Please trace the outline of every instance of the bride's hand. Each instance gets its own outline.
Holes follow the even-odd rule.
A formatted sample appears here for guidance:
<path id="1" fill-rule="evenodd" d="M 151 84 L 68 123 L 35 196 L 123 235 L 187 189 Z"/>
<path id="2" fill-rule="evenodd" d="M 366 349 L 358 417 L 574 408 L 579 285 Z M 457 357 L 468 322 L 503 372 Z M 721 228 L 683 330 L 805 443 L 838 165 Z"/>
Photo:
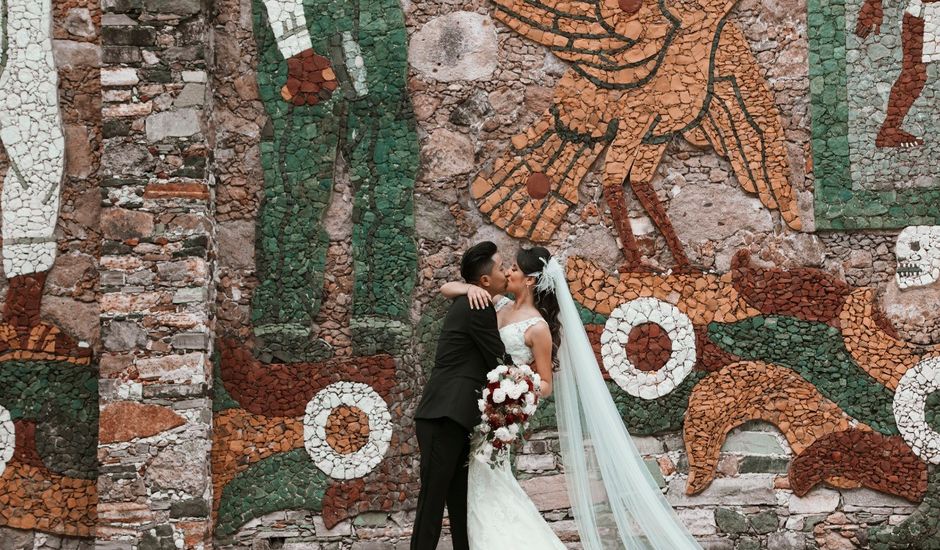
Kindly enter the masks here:
<path id="1" fill-rule="evenodd" d="M 482 288 L 472 284 L 452 281 L 444 284 L 439 291 L 446 297 L 452 299 L 462 295 L 467 296 L 472 309 L 484 309 L 493 302 L 493 298 L 487 291 Z"/>
<path id="2" fill-rule="evenodd" d="M 492 303 L 492 297 L 490 293 L 480 287 L 470 284 L 469 283 L 467 291 L 467 296 L 472 309 L 483 309 Z"/>

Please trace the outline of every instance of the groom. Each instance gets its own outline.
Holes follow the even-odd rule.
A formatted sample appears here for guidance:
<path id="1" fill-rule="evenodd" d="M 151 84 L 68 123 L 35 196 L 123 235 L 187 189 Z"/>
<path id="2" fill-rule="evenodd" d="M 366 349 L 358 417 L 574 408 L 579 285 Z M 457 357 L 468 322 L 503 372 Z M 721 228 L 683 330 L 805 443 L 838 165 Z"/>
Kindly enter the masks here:
<path id="1" fill-rule="evenodd" d="M 466 295 L 454 300 L 448 311 L 439 337 L 434 367 L 417 410 L 415 424 L 420 453 L 420 478 L 421 484 L 410 550 L 435 550 L 439 540 L 445 503 L 448 509 L 454 550 L 469 550 L 467 531 L 467 484 L 471 431 L 481 421 L 477 401 L 486 382 L 486 374 L 505 359 L 505 349 L 499 335 L 495 310 L 491 305 L 481 310 L 472 310 Z M 501 268 L 501 259 L 495 244 L 486 240 L 468 249 L 461 259 L 461 275 L 467 283 L 476 285 L 495 295 L 505 291 L 506 279 Z"/>

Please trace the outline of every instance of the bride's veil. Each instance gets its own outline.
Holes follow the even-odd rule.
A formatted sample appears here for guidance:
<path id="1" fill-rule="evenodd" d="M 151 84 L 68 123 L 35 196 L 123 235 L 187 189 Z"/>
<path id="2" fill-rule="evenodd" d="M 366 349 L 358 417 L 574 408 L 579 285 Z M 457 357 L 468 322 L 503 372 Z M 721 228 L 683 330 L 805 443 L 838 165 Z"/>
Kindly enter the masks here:
<path id="1" fill-rule="evenodd" d="M 653 479 L 622 421 L 603 378 L 593 350 L 568 287 L 564 269 L 553 257 L 546 265 L 539 280 L 540 291 L 554 291 L 559 305 L 558 317 L 561 327 L 561 341 L 557 354 L 559 365 L 554 390 L 562 458 L 572 508 L 584 550 L 635 549 L 678 550 L 701 548 L 679 519 Z"/>

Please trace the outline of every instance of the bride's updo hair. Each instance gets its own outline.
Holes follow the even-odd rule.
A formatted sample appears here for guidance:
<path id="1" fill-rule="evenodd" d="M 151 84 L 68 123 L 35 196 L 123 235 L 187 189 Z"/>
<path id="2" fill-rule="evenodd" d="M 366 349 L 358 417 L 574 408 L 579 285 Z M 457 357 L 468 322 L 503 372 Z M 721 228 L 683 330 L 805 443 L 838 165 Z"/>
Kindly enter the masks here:
<path id="1" fill-rule="evenodd" d="M 549 327 L 553 343 L 552 357 L 554 362 L 560 342 L 560 323 L 558 319 L 559 307 L 556 295 L 552 290 L 544 291 L 537 291 L 538 283 L 547 263 L 551 258 L 550 252 L 544 247 L 536 246 L 536 247 L 520 249 L 516 256 L 516 263 L 526 276 L 535 273 L 540 273 L 536 278 L 536 283 L 533 289 L 535 306 L 546 321 Z"/>

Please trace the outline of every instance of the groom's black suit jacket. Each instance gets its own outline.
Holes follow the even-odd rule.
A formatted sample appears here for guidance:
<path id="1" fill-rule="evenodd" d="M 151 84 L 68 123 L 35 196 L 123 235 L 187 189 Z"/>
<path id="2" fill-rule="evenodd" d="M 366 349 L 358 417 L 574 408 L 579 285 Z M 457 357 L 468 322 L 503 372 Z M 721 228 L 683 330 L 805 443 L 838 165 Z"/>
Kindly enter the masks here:
<path id="1" fill-rule="evenodd" d="M 486 383 L 486 374 L 500 364 L 505 363 L 505 348 L 500 338 L 495 309 L 491 306 L 478 310 L 471 309 L 467 296 L 460 296 L 454 300 L 446 316 L 438 342 L 435 364 L 416 413 L 418 419 L 450 418 L 470 431 L 480 422 L 480 413 L 477 402 Z"/>

